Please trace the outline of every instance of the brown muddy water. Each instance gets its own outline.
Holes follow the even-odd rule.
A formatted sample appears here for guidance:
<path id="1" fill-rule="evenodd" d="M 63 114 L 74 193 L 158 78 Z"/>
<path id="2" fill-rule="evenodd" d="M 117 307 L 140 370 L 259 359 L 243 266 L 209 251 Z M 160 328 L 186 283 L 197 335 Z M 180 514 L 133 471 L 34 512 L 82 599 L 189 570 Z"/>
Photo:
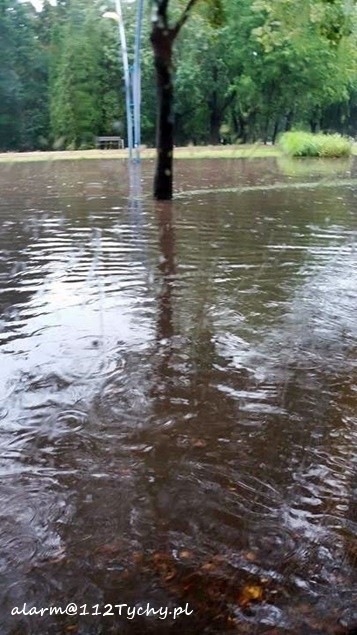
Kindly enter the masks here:
<path id="1" fill-rule="evenodd" d="M 125 162 L 105 161 L 1 165 L 0 308 L 0 635 L 212 634 L 319 635 L 357 633 L 356 311 L 357 287 L 356 241 L 357 163 L 282 163 L 275 160 L 179 161 L 176 167 L 177 196 L 173 204 L 154 204 L 150 196 L 153 162 L 143 162 L 142 174 L 132 174 L 131 191 Z M 128 610 L 150 607 L 167 613 L 130 617 Z M 39 608 L 69 607 L 73 614 L 34 614 Z M 176 607 L 185 608 L 185 614 L 173 619 Z"/>

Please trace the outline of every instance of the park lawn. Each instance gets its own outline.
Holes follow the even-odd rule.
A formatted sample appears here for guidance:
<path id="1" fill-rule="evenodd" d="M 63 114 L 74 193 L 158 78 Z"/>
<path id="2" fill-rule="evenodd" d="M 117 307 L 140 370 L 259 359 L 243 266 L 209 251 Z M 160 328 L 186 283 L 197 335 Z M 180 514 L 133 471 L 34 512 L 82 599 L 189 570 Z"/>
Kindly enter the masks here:
<path id="1" fill-rule="evenodd" d="M 174 151 L 174 159 L 195 159 L 226 158 L 230 159 L 239 158 L 253 158 L 276 157 L 282 155 L 276 146 L 255 145 L 223 146 L 197 146 L 177 147 Z M 128 155 L 127 149 L 121 150 L 94 150 L 58 151 L 12 152 L 0 153 L 0 162 L 21 162 L 71 160 L 110 159 L 126 159 Z M 156 153 L 155 148 L 142 148 L 141 153 L 141 159 L 155 159 Z"/>
<path id="2" fill-rule="evenodd" d="M 230 159 L 280 157 L 282 153 L 277 146 L 258 144 L 253 145 L 199 146 L 176 147 L 174 151 L 174 159 L 201 159 L 220 158 Z M 127 150 L 94 150 L 60 151 L 12 152 L 0 153 L 0 163 L 19 162 L 50 161 L 104 159 L 127 159 Z M 156 149 L 142 148 L 141 155 L 141 159 L 154 159 L 156 155 Z M 353 154 L 357 156 L 357 143 L 355 143 L 353 149 Z"/>

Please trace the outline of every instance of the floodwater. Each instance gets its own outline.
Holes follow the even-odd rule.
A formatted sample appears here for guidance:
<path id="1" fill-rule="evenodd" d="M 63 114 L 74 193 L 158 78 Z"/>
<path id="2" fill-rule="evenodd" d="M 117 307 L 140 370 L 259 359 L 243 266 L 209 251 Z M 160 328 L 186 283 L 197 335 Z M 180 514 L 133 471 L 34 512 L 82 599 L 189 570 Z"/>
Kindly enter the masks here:
<path id="1" fill-rule="evenodd" d="M 153 162 L 143 162 L 142 174 L 132 173 L 131 191 L 125 162 L 101 161 L 0 165 L 0 306 L 0 635 L 212 634 L 319 635 L 357 633 L 357 527 L 356 414 L 357 268 L 356 255 L 357 163 L 278 163 L 274 160 L 180 161 L 176 167 L 177 196 L 173 204 L 154 204 L 150 196 Z M 32 608 L 64 607 L 75 602 L 78 614 L 28 614 Z M 130 616 L 124 604 L 132 608 L 167 608 L 167 614 Z M 177 606 L 186 612 L 173 620 Z"/>

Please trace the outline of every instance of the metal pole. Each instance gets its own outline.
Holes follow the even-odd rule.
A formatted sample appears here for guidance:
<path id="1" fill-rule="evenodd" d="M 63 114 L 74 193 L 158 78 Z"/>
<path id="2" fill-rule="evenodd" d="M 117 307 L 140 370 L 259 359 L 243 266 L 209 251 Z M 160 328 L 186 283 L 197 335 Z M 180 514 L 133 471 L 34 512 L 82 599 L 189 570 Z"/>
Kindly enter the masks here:
<path id="1" fill-rule="evenodd" d="M 115 0 L 116 10 L 118 17 L 118 26 L 122 52 L 122 58 L 124 73 L 125 92 L 126 104 L 127 126 L 127 132 L 129 155 L 129 159 L 132 160 L 133 148 L 133 119 L 131 109 L 131 84 L 129 67 L 127 46 L 121 4 L 121 0 Z"/>
<path id="2" fill-rule="evenodd" d="M 137 0 L 137 14 L 135 38 L 134 61 L 133 86 L 134 119 L 134 137 L 135 157 L 138 162 L 140 161 L 141 129 L 141 121 L 140 123 L 141 115 L 141 38 L 144 0 Z"/>

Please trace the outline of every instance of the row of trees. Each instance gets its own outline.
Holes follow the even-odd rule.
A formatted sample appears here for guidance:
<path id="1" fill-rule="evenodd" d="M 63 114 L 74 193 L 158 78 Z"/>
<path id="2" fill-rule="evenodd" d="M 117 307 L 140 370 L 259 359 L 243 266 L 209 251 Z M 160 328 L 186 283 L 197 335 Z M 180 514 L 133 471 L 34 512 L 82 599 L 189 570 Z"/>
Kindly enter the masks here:
<path id="1" fill-rule="evenodd" d="M 351 135 L 357 135 L 357 72 L 356 3 L 352 0 L 198 0 L 176 42 L 175 102 L 176 143 L 218 143 L 222 141 L 274 141 L 278 132 L 295 126 L 338 131 Z M 0 0 L 0 150 L 19 150 L 92 147 L 95 135 L 120 133 L 125 135 L 125 105 L 116 24 L 102 17 L 104 10 L 113 10 L 113 3 L 99 0 L 59 0 L 55 7 L 45 0 L 43 12 L 36 13 L 32 5 L 14 0 Z M 149 9 L 144 24 L 142 59 L 142 140 L 149 145 L 155 144 L 156 83 L 150 34 L 151 28 Z M 172 0 L 165 3 L 172 24 L 176 23 L 187 5 L 187 0 Z M 130 46 L 134 37 L 135 5 L 126 5 L 125 14 Z"/>

